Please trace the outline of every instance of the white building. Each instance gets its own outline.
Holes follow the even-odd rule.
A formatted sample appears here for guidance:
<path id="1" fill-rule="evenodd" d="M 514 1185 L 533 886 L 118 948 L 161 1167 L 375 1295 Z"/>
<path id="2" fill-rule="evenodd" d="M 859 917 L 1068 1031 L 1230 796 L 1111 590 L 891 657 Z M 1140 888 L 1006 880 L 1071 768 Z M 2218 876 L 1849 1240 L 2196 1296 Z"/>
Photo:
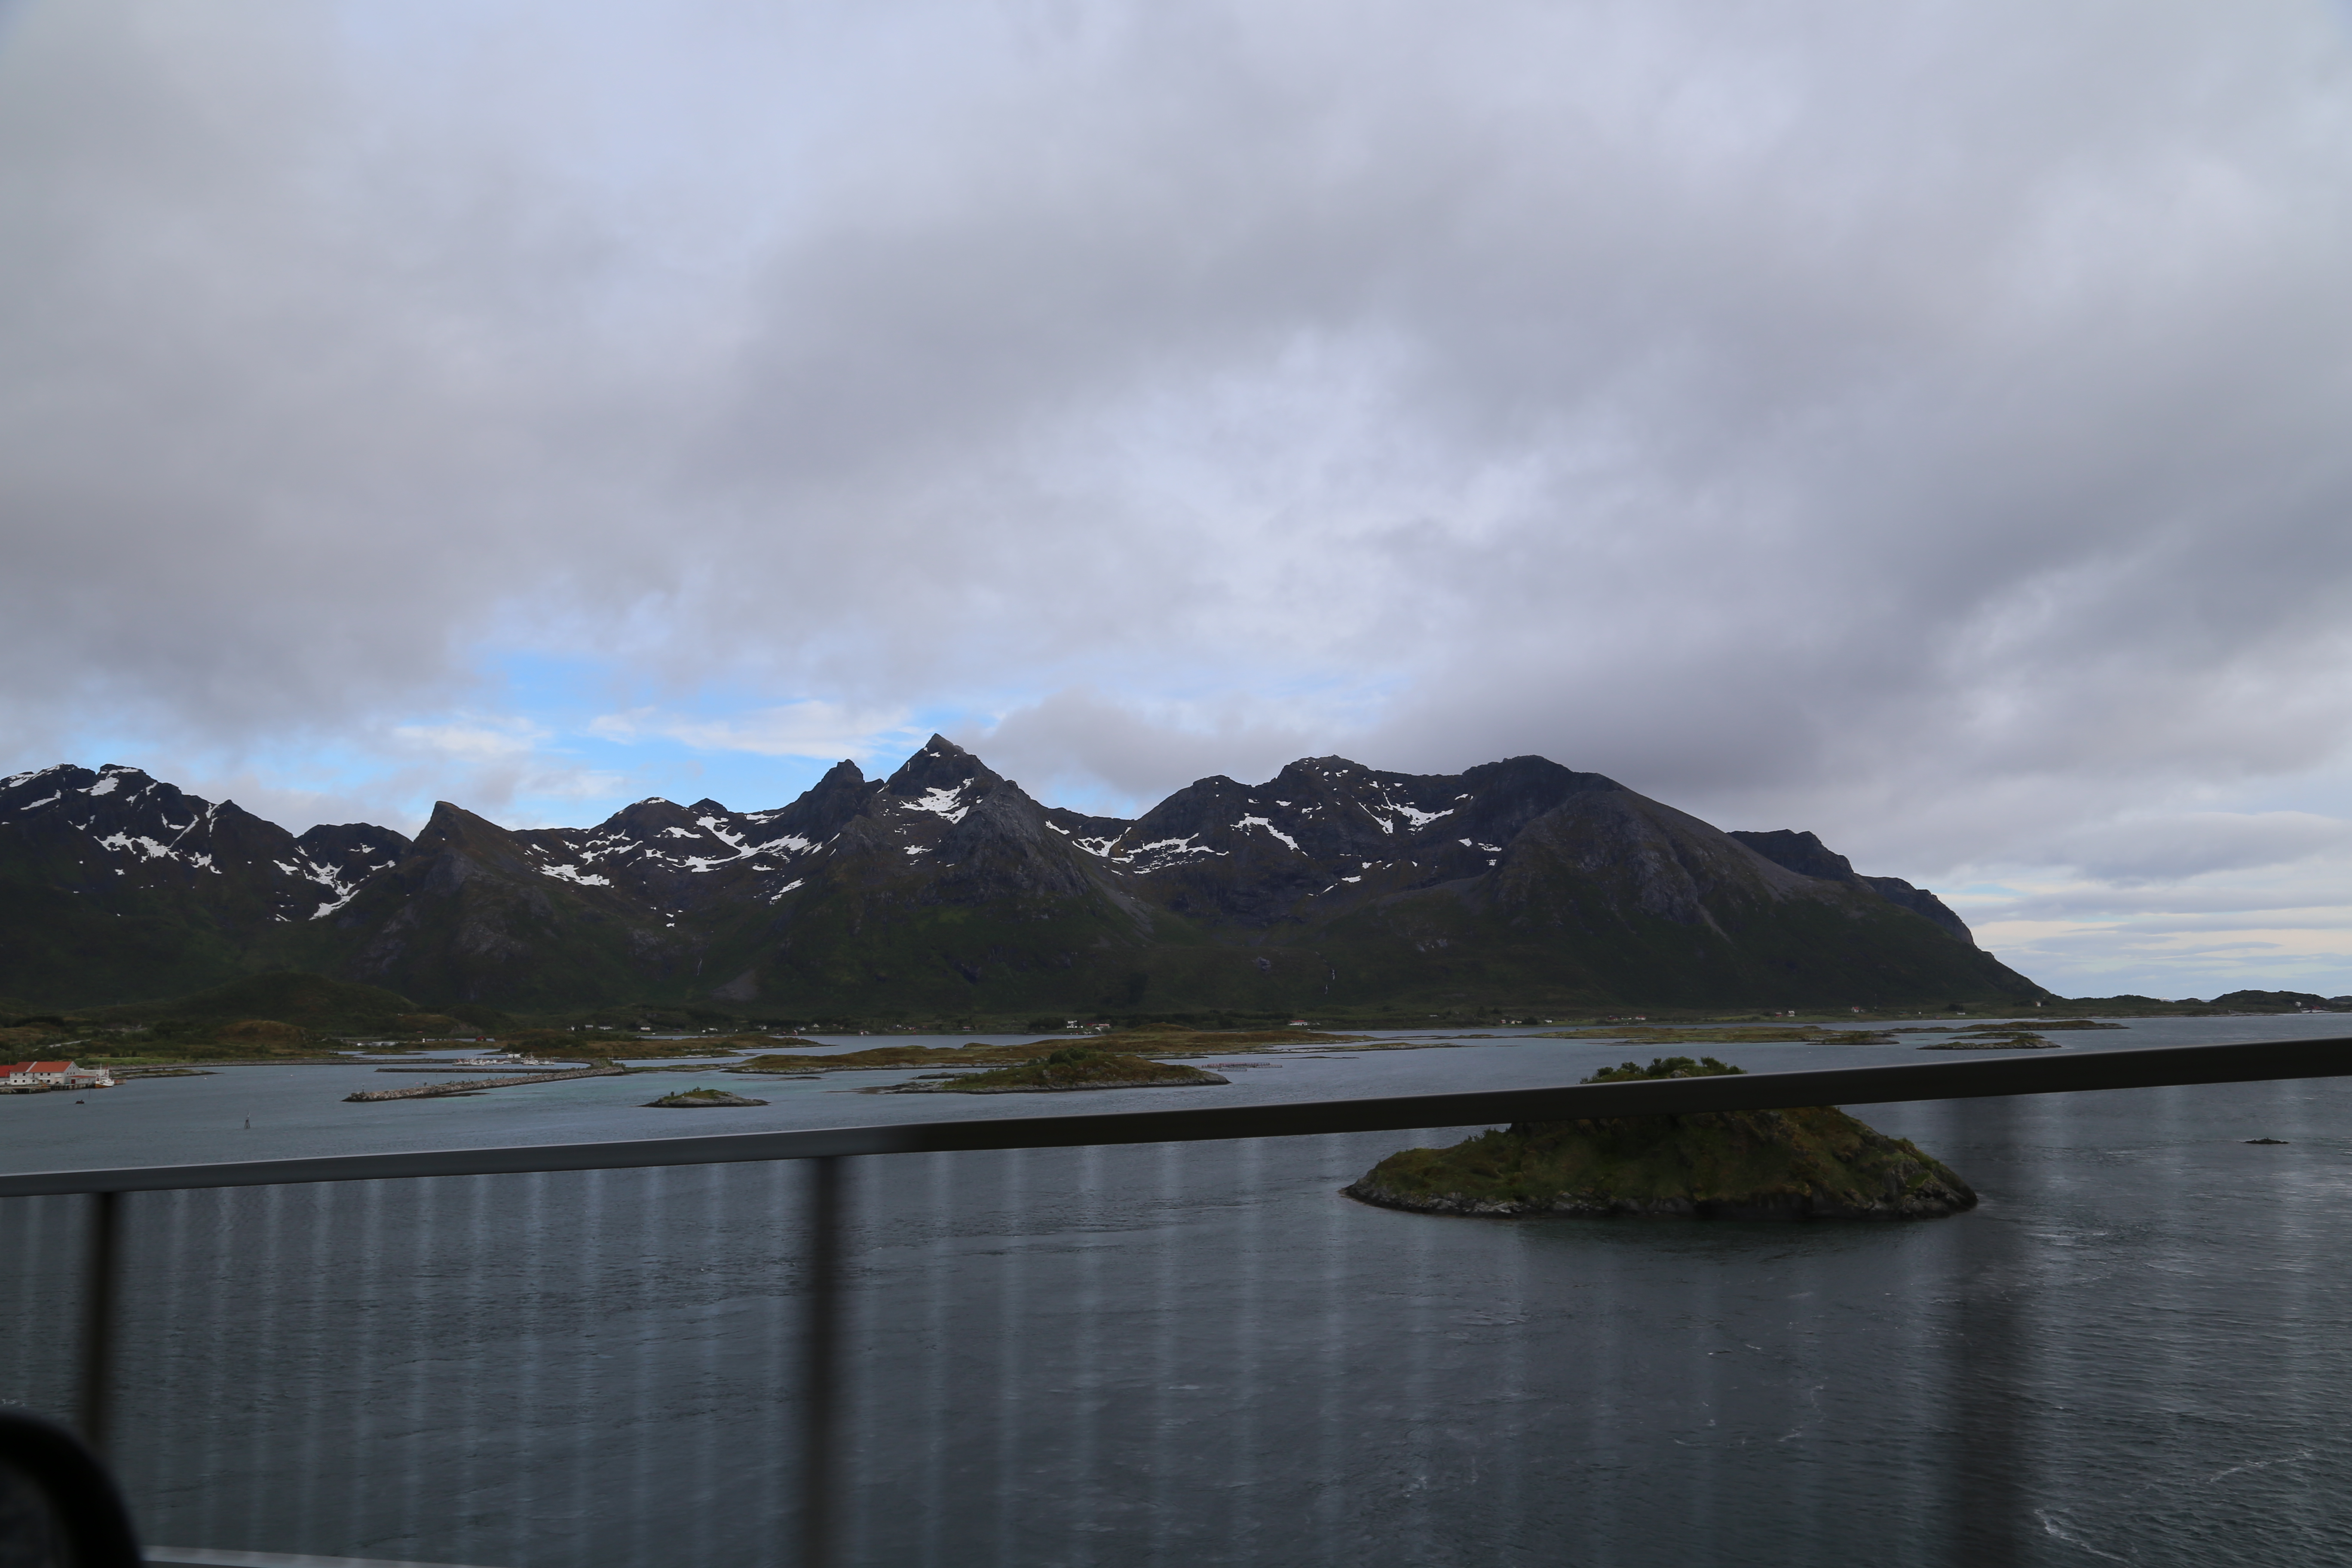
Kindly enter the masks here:
<path id="1" fill-rule="evenodd" d="M 114 1081 L 106 1068 L 82 1068 L 71 1060 L 37 1060 L 5 1065 L 5 1086 L 11 1089 L 61 1089 L 114 1087 Z"/>

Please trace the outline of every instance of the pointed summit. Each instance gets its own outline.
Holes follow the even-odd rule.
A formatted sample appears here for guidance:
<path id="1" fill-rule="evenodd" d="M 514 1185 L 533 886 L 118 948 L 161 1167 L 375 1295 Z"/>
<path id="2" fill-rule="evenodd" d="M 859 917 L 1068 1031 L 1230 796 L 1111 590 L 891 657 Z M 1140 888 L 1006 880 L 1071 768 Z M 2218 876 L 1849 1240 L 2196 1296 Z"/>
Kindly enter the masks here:
<path id="1" fill-rule="evenodd" d="M 885 787 L 890 795 L 918 803 L 950 792 L 960 793 L 967 805 L 1004 781 L 971 752 L 935 733 L 921 750 L 910 756 L 887 780 Z M 925 804 L 923 809 L 940 810 L 940 805 Z"/>

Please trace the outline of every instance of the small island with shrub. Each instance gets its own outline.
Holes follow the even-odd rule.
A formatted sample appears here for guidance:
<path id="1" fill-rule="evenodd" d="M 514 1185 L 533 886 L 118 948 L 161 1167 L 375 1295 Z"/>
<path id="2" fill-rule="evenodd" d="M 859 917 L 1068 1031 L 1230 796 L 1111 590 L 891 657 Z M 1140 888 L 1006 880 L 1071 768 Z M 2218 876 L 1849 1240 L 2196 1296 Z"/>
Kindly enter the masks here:
<path id="1" fill-rule="evenodd" d="M 728 1091 L 699 1088 L 667 1094 L 646 1104 L 646 1108 L 720 1108 L 765 1106 L 768 1102 L 761 1100 L 741 1097 Z"/>
<path id="2" fill-rule="evenodd" d="M 1539 1215 L 1764 1219 L 1886 1219 L 1937 1217 L 1975 1206 L 1977 1195 L 1956 1173 L 1905 1140 L 1889 1138 L 1833 1107 L 1524 1122 L 1480 1134 L 1445 1150 L 1412 1149 L 1391 1155 L 1344 1191 L 1375 1205 L 1443 1215 L 1501 1216 Z M 1736 1074 L 1744 1070 L 1709 1058 L 1672 1057 L 1603 1070 L 1582 1081 L 1595 1083 Z"/>

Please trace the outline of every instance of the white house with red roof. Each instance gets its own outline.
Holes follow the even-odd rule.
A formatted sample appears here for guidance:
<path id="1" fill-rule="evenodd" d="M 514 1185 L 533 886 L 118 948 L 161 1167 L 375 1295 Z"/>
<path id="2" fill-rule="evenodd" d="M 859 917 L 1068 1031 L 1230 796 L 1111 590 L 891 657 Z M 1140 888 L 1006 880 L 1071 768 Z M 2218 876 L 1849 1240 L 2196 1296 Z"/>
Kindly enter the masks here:
<path id="1" fill-rule="evenodd" d="M 37 1060 L 0 1065 L 0 1087 L 21 1091 L 26 1089 L 111 1087 L 115 1084 L 107 1068 L 82 1068 L 71 1060 Z"/>

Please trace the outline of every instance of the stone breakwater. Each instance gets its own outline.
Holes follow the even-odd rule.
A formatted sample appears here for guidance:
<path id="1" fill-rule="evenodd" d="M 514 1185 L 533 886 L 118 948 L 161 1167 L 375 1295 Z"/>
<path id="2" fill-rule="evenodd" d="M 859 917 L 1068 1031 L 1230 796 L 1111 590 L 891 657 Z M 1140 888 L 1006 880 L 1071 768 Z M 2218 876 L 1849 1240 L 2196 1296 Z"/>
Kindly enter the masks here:
<path id="1" fill-rule="evenodd" d="M 466 1093 L 492 1089 L 604 1076 L 624 1076 L 626 1070 L 619 1066 L 609 1065 L 566 1071 L 541 1071 L 517 1076 L 452 1081 L 407 1088 L 357 1091 L 345 1097 L 347 1101 L 375 1101 L 428 1098 Z"/>

